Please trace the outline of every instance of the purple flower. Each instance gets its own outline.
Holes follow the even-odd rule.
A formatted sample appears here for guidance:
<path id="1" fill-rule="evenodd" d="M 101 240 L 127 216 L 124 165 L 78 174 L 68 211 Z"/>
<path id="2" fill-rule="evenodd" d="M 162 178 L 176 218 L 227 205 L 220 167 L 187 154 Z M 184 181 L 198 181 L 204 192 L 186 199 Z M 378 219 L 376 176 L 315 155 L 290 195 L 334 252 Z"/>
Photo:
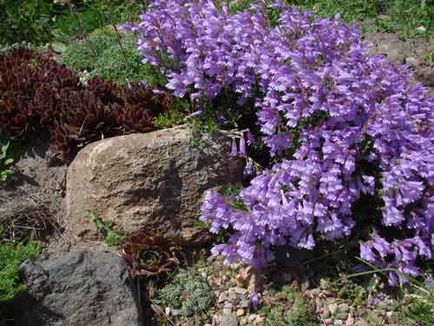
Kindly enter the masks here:
<path id="1" fill-rule="evenodd" d="M 231 147 L 230 156 L 235 157 L 238 155 L 238 149 L 237 145 L 236 140 L 237 139 L 233 138 L 232 139 Z"/>
<path id="2" fill-rule="evenodd" d="M 246 142 L 244 136 L 245 135 L 242 135 L 239 142 L 239 156 L 242 157 L 246 157 Z"/>
<path id="3" fill-rule="evenodd" d="M 251 293 L 250 304 L 253 310 L 257 310 L 259 308 L 260 304 L 260 300 L 261 296 L 260 293 L 256 292 Z"/>
<path id="4" fill-rule="evenodd" d="M 419 262 L 434 258 L 434 100 L 405 68 L 390 64 L 386 58 L 370 55 L 357 29 L 346 25 L 338 19 L 322 19 L 277 1 L 270 6 L 278 8 L 280 15 L 277 27 L 269 26 L 265 5 L 262 1 L 231 16 L 227 7 L 217 8 L 211 1 L 161 0 L 152 3 L 137 24 L 129 24 L 125 29 L 138 33 L 138 47 L 144 62 L 159 66 L 168 81 L 167 88 L 180 97 L 187 95 L 198 105 L 204 105 L 229 91 L 237 95 L 237 102 L 241 105 L 253 97 L 260 137 L 268 148 L 273 164 L 252 179 L 249 185 L 242 190 L 238 199 L 243 202 L 244 210 L 235 209 L 218 193 L 208 192 L 202 207 L 202 219 L 211 222 L 212 232 L 230 228 L 233 232 L 227 243 L 216 246 L 212 253 L 224 255 L 227 263 L 243 261 L 257 267 L 265 267 L 273 258 L 273 248 L 280 245 L 314 250 L 318 238 L 332 240 L 350 236 L 356 224 L 354 210 L 364 205 L 363 200 L 375 205 L 382 218 L 372 229 L 380 230 L 360 245 L 360 256 L 379 268 L 396 268 L 402 273 L 389 272 L 389 281 L 394 284 L 405 281 L 401 273 L 417 276 L 420 272 Z M 255 143 L 252 134 L 247 129 L 241 138 L 238 149 L 236 139 L 232 140 L 231 155 L 245 157 L 247 145 Z M 400 230 L 400 239 L 391 238 L 389 230 Z M 247 173 L 253 167 L 247 163 Z"/>

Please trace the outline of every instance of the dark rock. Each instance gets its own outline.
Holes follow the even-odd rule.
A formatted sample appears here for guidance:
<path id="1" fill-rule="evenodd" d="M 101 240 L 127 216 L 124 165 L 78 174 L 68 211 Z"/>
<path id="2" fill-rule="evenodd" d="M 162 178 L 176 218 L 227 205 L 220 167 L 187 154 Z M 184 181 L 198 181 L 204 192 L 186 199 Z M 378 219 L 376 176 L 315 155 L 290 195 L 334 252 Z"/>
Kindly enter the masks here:
<path id="1" fill-rule="evenodd" d="M 85 326 L 92 325 L 142 325 L 142 309 L 137 302 L 133 282 L 127 266 L 121 258 L 111 253 L 100 251 L 91 252 L 83 251 L 76 251 L 57 258 L 39 262 L 26 262 L 21 267 L 21 277 L 28 290 L 28 298 L 33 304 L 21 304 L 18 312 L 15 316 L 14 325 L 58 326 L 63 325 Z"/>

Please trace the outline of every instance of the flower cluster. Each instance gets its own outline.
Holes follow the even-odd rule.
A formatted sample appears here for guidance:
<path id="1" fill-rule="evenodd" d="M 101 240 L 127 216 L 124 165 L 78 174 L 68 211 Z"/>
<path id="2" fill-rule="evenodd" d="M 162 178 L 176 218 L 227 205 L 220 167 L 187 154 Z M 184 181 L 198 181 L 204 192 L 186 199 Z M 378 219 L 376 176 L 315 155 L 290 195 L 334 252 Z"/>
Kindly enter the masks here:
<path id="1" fill-rule="evenodd" d="M 273 247 L 281 246 L 313 249 L 319 239 L 333 240 L 350 236 L 357 225 L 373 221 L 371 238 L 361 243 L 361 257 L 379 267 L 392 267 L 415 276 L 420 272 L 415 263 L 420 259 L 432 260 L 434 244 L 434 98 L 430 98 L 424 88 L 415 82 L 405 68 L 392 65 L 383 57 L 369 55 L 357 29 L 346 25 L 337 19 L 317 19 L 308 12 L 300 12 L 277 1 L 271 9 L 279 13 L 278 25 L 270 24 L 264 4 L 256 4 L 231 16 L 226 7 L 218 8 L 210 1 L 161 0 L 151 5 L 150 10 L 142 15 L 139 23 L 127 27 L 139 34 L 138 47 L 146 62 L 159 66 L 168 77 L 168 87 L 178 96 L 188 95 L 197 102 L 213 99 L 229 90 L 239 95 L 239 103 L 254 97 L 260 136 L 267 146 L 275 164 L 252 179 L 250 185 L 241 191 L 238 199 L 244 203 L 244 209 L 235 209 L 220 192 L 208 191 L 202 209 L 202 219 L 211 222 L 213 232 L 229 228 L 234 231 L 227 243 L 214 246 L 213 253 L 223 254 L 228 262 L 242 260 L 260 268 L 273 259 Z M 376 214 L 356 218 L 355 208 L 361 200 L 378 203 Z M 235 142 L 232 149 L 233 155 L 240 154 Z M 245 155 L 245 143 L 240 143 L 241 155 Z"/>

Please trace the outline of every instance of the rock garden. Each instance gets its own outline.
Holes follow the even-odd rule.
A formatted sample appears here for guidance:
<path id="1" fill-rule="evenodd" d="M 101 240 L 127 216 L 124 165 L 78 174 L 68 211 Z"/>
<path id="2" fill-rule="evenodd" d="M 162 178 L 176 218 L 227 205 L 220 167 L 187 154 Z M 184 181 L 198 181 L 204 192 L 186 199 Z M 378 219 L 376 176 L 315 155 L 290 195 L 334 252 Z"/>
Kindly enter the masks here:
<path id="1" fill-rule="evenodd" d="M 200 0 L 109 1 L 99 0 L 0 0 L 0 326 L 127 325 L 211 326 L 264 325 L 278 326 L 339 325 L 354 326 L 387 325 L 434 326 L 434 3 L 422 0 L 329 1 L 251 0 L 222 1 Z"/>

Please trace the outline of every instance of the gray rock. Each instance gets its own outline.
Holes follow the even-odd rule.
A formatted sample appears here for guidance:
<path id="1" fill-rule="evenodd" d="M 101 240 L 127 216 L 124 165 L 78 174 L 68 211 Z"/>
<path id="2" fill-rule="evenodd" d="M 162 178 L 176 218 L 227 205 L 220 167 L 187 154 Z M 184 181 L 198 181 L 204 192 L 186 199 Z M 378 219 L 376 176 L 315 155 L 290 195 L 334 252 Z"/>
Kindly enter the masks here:
<path id="1" fill-rule="evenodd" d="M 83 326 L 94 325 L 113 325 L 117 326 L 132 325 L 141 325 L 142 319 L 142 312 L 135 294 L 135 288 L 129 273 L 128 267 L 120 257 L 111 253 L 100 251 L 93 252 L 77 251 L 55 259 L 39 262 L 26 262 L 20 267 L 21 277 L 27 288 L 32 304 L 23 304 L 20 313 L 15 316 L 15 325 L 30 325 L 28 321 L 32 321 L 32 325 L 56 326 L 67 325 Z"/>
<path id="2" fill-rule="evenodd" d="M 169 227 L 168 232 L 179 234 L 187 241 L 193 240 L 201 233 L 197 226 L 197 220 L 200 214 L 199 210 L 205 190 L 217 186 L 240 181 L 242 174 L 240 161 L 229 157 L 230 138 L 221 132 L 215 132 L 212 136 L 203 135 L 198 148 L 191 145 L 192 132 L 186 125 L 144 134 L 134 134 L 110 138 L 90 144 L 81 150 L 68 169 L 66 191 L 67 221 L 68 229 L 77 235 L 85 234 L 94 227 L 89 220 L 89 212 L 93 212 L 104 220 L 111 220 L 128 232 L 133 231 L 157 220 L 162 227 Z"/>
<path id="3" fill-rule="evenodd" d="M 222 316 L 220 323 L 220 326 L 236 326 L 238 325 L 238 321 L 236 316 L 234 314 L 230 313 L 231 314 L 226 314 Z"/>

